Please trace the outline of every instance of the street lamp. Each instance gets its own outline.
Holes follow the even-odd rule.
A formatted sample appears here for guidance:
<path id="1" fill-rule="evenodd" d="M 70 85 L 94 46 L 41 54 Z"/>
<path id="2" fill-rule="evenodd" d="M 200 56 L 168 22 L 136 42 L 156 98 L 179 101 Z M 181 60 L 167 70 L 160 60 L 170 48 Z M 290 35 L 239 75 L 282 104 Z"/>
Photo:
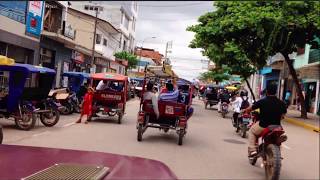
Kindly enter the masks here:
<path id="1" fill-rule="evenodd" d="M 149 37 L 145 38 L 142 42 L 140 51 L 139 56 L 139 60 L 140 62 L 142 51 L 143 45 L 146 40 L 149 39 L 154 39 L 157 37 L 152 36 L 154 37 Z M 140 70 L 140 66 L 138 66 L 138 73 Z"/>

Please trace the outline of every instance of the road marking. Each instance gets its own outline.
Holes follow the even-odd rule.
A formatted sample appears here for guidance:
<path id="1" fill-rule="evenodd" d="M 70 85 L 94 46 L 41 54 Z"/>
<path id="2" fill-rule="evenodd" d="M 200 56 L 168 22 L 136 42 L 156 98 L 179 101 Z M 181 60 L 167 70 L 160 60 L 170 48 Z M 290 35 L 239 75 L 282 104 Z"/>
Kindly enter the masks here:
<path id="1" fill-rule="evenodd" d="M 75 122 L 71 122 L 73 123 L 69 123 L 62 126 L 65 127 L 71 126 L 75 124 Z"/>
<path id="2" fill-rule="evenodd" d="M 34 137 L 38 136 L 49 133 L 49 131 L 45 131 L 37 134 L 31 135 Z"/>
<path id="3" fill-rule="evenodd" d="M 289 150 L 292 149 L 290 147 L 284 144 L 282 144 L 283 147 Z"/>

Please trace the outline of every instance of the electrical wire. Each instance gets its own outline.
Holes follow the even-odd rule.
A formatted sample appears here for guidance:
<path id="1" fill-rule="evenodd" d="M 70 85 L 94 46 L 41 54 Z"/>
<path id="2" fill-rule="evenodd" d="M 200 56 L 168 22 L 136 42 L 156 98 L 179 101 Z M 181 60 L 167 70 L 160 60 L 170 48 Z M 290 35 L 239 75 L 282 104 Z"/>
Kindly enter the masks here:
<path id="1" fill-rule="evenodd" d="M 179 7 L 191 6 L 198 5 L 203 5 L 203 2 L 200 2 L 196 3 L 182 4 L 166 5 L 158 5 L 160 6 L 155 5 L 139 4 L 136 5 L 139 7 L 149 7 L 164 8 Z M 130 3 L 127 4 L 123 2 L 122 4 L 127 5 L 132 5 L 132 3 L 128 4 Z"/>

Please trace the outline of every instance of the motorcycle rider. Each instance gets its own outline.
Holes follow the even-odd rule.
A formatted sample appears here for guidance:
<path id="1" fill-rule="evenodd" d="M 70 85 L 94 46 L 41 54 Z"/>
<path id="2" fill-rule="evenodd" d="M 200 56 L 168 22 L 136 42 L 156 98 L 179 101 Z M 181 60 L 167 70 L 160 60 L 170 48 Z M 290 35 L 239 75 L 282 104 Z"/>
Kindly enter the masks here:
<path id="1" fill-rule="evenodd" d="M 227 89 L 223 89 L 221 93 L 219 95 L 218 111 L 219 113 L 222 109 L 222 105 L 225 101 L 228 105 L 230 102 L 230 95 Z"/>
<path id="2" fill-rule="evenodd" d="M 239 119 L 238 117 L 241 111 L 242 110 L 247 108 L 251 105 L 250 104 L 248 100 L 248 93 L 244 90 L 240 92 L 240 96 L 239 97 L 239 92 L 237 92 L 237 96 L 233 102 L 232 103 L 234 111 L 233 116 L 233 126 L 236 127 L 237 127 L 239 123 Z"/>
<path id="3" fill-rule="evenodd" d="M 248 113 L 256 109 L 260 109 L 259 122 L 260 123 L 256 123 L 250 128 L 249 133 L 248 139 L 249 143 L 248 150 L 249 157 L 252 157 L 258 154 L 257 153 L 256 141 L 259 135 L 263 132 L 264 128 L 268 127 L 270 125 L 281 125 L 280 121 L 287 112 L 286 106 L 285 103 L 276 97 L 277 87 L 276 85 L 272 84 L 268 85 L 267 84 L 266 93 L 266 97 L 258 101 L 251 106 L 244 110 Z"/>

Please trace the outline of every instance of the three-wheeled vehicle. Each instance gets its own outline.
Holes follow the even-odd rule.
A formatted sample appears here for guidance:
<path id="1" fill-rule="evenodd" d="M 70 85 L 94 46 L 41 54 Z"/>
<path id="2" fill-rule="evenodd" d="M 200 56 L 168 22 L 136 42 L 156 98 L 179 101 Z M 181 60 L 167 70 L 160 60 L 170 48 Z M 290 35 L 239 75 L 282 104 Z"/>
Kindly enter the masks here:
<path id="1" fill-rule="evenodd" d="M 84 96 L 86 92 L 85 92 L 86 87 L 84 87 L 84 83 L 89 81 L 90 77 L 90 74 L 81 72 L 66 72 L 62 74 L 63 80 L 67 80 L 67 87 L 61 88 L 57 90 L 54 90 L 55 92 L 53 96 L 65 107 L 61 112 L 63 114 L 70 114 L 74 112 L 79 113 L 81 108 L 80 105 Z"/>
<path id="2" fill-rule="evenodd" d="M 170 129 L 175 130 L 179 137 L 178 140 L 178 145 L 182 145 L 184 137 L 187 131 L 187 120 L 192 116 L 192 112 L 190 113 L 191 104 L 192 100 L 193 89 L 191 85 L 184 84 L 184 86 L 179 88 L 180 92 L 178 101 L 166 101 L 158 100 L 159 117 L 157 120 L 151 100 L 144 100 L 143 95 L 146 90 L 145 86 L 149 81 L 158 82 L 164 79 L 170 79 L 174 78 L 165 73 L 158 70 L 153 71 L 152 70 L 146 70 L 141 96 L 140 105 L 138 114 L 137 125 L 137 140 L 142 142 L 142 134 L 146 131 L 148 127 L 158 128 L 166 133 Z"/>
<path id="3" fill-rule="evenodd" d="M 205 109 L 208 109 L 208 104 L 211 108 L 214 105 L 218 104 L 219 100 L 218 99 L 218 90 L 220 87 L 221 86 L 211 84 L 206 86 L 206 89 L 204 93 L 205 99 L 204 98 Z"/>
<path id="4" fill-rule="evenodd" d="M 48 95 L 55 77 L 55 71 L 51 69 L 43 67 L 30 65 L 31 64 L 22 64 L 16 63 L 11 65 L 5 65 L 7 64 L 0 65 L 0 117 L 10 118 L 14 118 L 17 128 L 24 130 L 29 130 L 35 126 L 35 125 L 38 114 L 42 123 L 47 126 L 53 126 L 59 121 L 59 113 L 58 111 L 59 105 L 54 102 L 50 99 L 48 99 Z"/>
<path id="5" fill-rule="evenodd" d="M 134 84 L 134 88 L 135 94 L 139 97 L 141 97 L 142 88 L 143 84 L 143 80 L 145 79 L 136 77 L 134 78 L 130 78 L 130 79 L 133 83 Z"/>
<path id="6" fill-rule="evenodd" d="M 116 114 L 118 117 L 118 124 L 121 124 L 122 119 L 125 112 L 126 103 L 127 99 L 128 81 L 128 77 L 120 74 L 112 73 L 97 73 L 91 75 L 91 86 L 96 87 L 101 82 L 105 83 L 105 88 L 102 90 L 95 90 L 93 98 L 93 115 L 99 116 L 97 113 L 102 112 L 103 115 L 115 116 Z"/>

